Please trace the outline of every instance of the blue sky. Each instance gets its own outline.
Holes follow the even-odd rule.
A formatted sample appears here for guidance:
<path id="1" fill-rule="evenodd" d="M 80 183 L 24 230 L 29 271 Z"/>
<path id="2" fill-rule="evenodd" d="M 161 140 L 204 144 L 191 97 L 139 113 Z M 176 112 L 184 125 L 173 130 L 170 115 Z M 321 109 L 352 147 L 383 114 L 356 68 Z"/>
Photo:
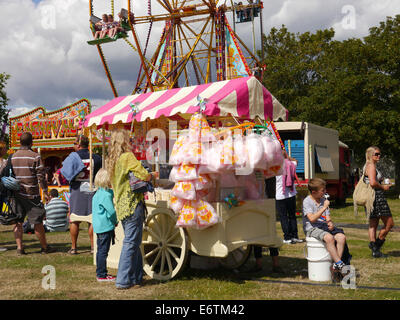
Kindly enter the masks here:
<path id="1" fill-rule="evenodd" d="M 113 95 L 97 52 L 96 47 L 88 45 L 86 41 L 92 37 L 89 27 L 88 0 L 0 0 L 0 29 L 2 33 L 0 44 L 0 72 L 5 72 L 11 75 L 6 88 L 12 115 L 16 115 L 38 106 L 51 110 L 73 103 L 81 98 L 87 98 L 95 105 L 100 106 L 112 99 Z M 331 27 L 335 29 L 337 39 L 367 36 L 369 28 L 377 25 L 388 16 L 400 15 L 400 0 L 264 0 L 263 20 L 264 28 L 263 32 L 267 34 L 272 27 L 279 27 L 283 24 L 292 32 L 297 33 L 310 32 Z M 102 46 L 120 95 L 129 95 L 136 81 L 139 62 L 138 55 L 124 41 Z M 237 25 L 239 36 L 248 41 L 247 46 L 252 49 L 251 23 Z M 162 31 L 162 25 L 154 23 L 149 52 L 155 49 Z M 94 1 L 94 9 L 99 17 L 104 12 L 110 12 L 110 0 L 105 1 Z M 148 0 L 132 1 L 135 14 L 146 15 Z M 356 24 L 348 29 L 342 21 L 351 14 L 349 7 L 353 12 Z M 138 33 L 142 43 L 146 37 L 148 26 L 138 26 Z M 127 0 L 114 0 L 116 10 L 127 5 Z M 156 1 L 152 1 L 152 13 L 160 13 L 160 7 Z M 256 23 L 255 32 L 258 40 L 260 32 Z"/>

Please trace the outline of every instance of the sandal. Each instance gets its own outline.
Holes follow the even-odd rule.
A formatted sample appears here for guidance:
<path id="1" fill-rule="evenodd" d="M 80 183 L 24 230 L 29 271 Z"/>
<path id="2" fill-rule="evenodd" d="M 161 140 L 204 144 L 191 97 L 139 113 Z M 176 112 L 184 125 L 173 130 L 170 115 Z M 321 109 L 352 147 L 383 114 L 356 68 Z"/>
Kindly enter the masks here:
<path id="1" fill-rule="evenodd" d="M 71 248 L 68 252 L 68 254 L 75 255 L 77 255 L 78 254 L 77 249 L 75 249 Z"/>

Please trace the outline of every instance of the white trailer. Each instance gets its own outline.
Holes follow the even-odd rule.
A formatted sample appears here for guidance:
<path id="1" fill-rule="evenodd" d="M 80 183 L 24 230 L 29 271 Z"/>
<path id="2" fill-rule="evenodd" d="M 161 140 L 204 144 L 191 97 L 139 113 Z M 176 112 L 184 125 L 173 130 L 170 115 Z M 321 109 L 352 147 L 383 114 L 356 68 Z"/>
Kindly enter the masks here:
<path id="1" fill-rule="evenodd" d="M 306 185 L 310 179 L 318 177 L 324 179 L 327 183 L 327 191 L 330 195 L 332 199 L 337 199 L 343 201 L 349 193 L 352 185 L 347 168 L 350 168 L 350 153 L 347 146 L 339 141 L 339 135 L 337 130 L 327 128 L 306 122 L 275 122 L 275 125 L 284 143 L 289 155 L 297 159 L 298 163 L 297 174 L 300 181 L 301 185 Z"/>

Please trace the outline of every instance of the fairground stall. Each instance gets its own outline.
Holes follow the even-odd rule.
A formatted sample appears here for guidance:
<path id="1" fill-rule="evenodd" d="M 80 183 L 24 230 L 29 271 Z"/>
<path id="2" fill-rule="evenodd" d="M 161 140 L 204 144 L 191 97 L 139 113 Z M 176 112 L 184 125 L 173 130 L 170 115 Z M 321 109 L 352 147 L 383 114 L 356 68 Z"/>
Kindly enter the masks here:
<path id="1" fill-rule="evenodd" d="M 139 158 L 146 154 L 146 160 L 154 165 L 154 169 L 160 171 L 160 179 L 155 182 L 155 193 L 147 195 L 146 204 L 149 212 L 144 225 L 142 249 L 145 271 L 151 278 L 165 280 L 175 277 L 186 264 L 189 251 L 201 256 L 214 257 L 225 267 L 234 268 L 241 266 L 249 257 L 251 246 L 280 247 L 282 242 L 276 233 L 275 201 L 265 197 L 265 178 L 281 174 L 283 167 L 281 144 L 267 125 L 274 122 L 266 120 L 287 119 L 287 112 L 255 77 L 251 76 L 195 86 L 117 97 L 87 116 L 84 125 L 90 128 L 109 130 L 119 127 L 124 127 L 132 130 L 134 152 Z M 116 243 L 111 247 L 107 262 L 109 268 L 117 268 L 124 235 L 120 223 L 116 229 Z"/>
<path id="2" fill-rule="evenodd" d="M 53 178 L 54 174 L 62 165 L 63 160 L 74 150 L 74 143 L 79 134 L 86 133 L 79 129 L 79 125 L 87 114 L 91 113 L 91 103 L 86 99 L 82 99 L 70 105 L 47 113 L 44 107 L 39 107 L 29 112 L 9 119 L 10 137 L 10 146 L 9 153 L 13 153 L 20 148 L 20 137 L 23 132 L 28 132 L 32 133 L 33 139 L 33 144 L 32 149 L 41 155 L 46 171 L 46 177 L 49 185 L 49 189 L 56 188 L 59 192 L 62 198 L 68 202 L 68 193 L 69 189 L 68 185 L 59 185 Z M 95 144 L 99 144 L 98 139 Z"/>

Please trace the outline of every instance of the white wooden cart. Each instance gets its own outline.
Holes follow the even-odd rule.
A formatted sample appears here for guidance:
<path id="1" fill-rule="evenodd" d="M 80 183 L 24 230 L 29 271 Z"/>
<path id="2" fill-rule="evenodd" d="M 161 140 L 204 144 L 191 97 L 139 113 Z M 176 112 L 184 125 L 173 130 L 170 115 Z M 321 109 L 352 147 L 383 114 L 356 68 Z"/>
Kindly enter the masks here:
<path id="1" fill-rule="evenodd" d="M 143 239 L 141 247 L 144 265 L 144 270 L 151 278 L 159 280 L 168 280 L 178 275 L 187 265 L 187 259 L 190 251 L 202 256 L 218 258 L 220 265 L 230 269 L 238 268 L 246 262 L 251 252 L 251 245 L 257 245 L 269 247 L 278 247 L 282 246 L 282 241 L 276 234 L 275 199 L 264 199 L 262 200 L 248 200 L 242 206 L 229 208 L 222 202 L 213 203 L 222 222 L 202 230 L 191 228 L 176 227 L 177 216 L 168 206 L 168 202 L 164 200 L 152 201 L 146 201 L 148 215 L 144 224 Z M 116 240 L 109 253 L 107 264 L 109 268 L 118 268 L 118 263 L 124 237 L 123 229 L 121 223 L 116 228 Z"/>

